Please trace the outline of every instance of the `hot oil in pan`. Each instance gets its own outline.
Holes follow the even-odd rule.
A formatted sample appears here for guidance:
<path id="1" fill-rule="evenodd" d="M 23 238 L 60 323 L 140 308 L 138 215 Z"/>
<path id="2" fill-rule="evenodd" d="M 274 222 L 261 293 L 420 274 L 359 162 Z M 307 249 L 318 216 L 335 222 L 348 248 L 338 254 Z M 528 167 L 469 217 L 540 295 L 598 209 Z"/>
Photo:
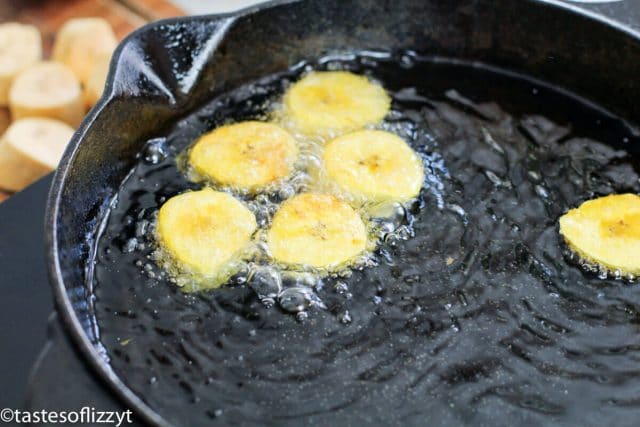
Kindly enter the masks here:
<path id="1" fill-rule="evenodd" d="M 95 274 L 97 320 L 113 369 L 158 412 L 177 425 L 210 425 L 213 419 L 223 425 L 355 425 L 362 422 L 383 425 L 533 425 L 559 423 L 566 425 L 635 425 L 640 414 L 640 286 L 582 271 L 568 255 L 557 233 L 557 217 L 587 199 L 614 192 L 640 192 L 640 140 L 623 122 L 573 98 L 534 82 L 490 69 L 441 60 L 421 59 L 411 54 L 391 57 L 365 55 L 311 64 L 314 69 L 344 68 L 376 77 L 393 95 L 393 110 L 384 126 L 403 136 L 424 157 L 427 177 L 414 223 L 415 238 L 382 245 L 376 256 L 381 265 L 356 272 L 347 279 L 327 279 L 318 293 L 328 308 L 312 310 L 304 322 L 263 305 L 246 285 L 238 284 L 208 292 L 185 294 L 166 280 L 151 260 L 150 220 L 166 198 L 193 187 L 176 168 L 174 156 L 204 132 L 224 122 L 260 117 L 305 67 L 233 91 L 176 124 L 168 133 L 150 141 L 139 163 L 123 184 L 99 244 Z"/>

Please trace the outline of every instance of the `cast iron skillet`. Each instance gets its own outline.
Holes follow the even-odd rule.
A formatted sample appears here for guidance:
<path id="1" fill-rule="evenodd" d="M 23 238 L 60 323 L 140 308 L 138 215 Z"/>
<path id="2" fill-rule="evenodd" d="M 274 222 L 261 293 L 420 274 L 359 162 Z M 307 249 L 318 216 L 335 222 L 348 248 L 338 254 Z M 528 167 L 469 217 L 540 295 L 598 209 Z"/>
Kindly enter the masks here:
<path id="1" fill-rule="evenodd" d="M 129 36 L 118 48 L 113 59 L 104 96 L 84 121 L 69 145 L 55 176 L 48 202 L 46 230 L 49 271 L 58 309 L 67 329 L 86 360 L 110 388 L 144 420 L 156 425 L 169 425 L 126 386 L 105 361 L 103 349 L 97 338 L 93 312 L 91 249 L 99 224 L 97 220 L 108 206 L 108 202 L 131 167 L 146 138 L 164 124 L 185 115 L 220 92 L 265 75 L 279 72 L 304 59 L 320 57 L 331 52 L 368 49 L 394 50 L 407 49 L 426 54 L 480 61 L 536 77 L 581 95 L 626 119 L 640 117 L 640 34 L 625 27 L 552 0 L 460 0 L 443 2 L 438 0 L 304 0 L 300 1 L 276 1 L 232 14 L 172 19 L 148 25 Z"/>

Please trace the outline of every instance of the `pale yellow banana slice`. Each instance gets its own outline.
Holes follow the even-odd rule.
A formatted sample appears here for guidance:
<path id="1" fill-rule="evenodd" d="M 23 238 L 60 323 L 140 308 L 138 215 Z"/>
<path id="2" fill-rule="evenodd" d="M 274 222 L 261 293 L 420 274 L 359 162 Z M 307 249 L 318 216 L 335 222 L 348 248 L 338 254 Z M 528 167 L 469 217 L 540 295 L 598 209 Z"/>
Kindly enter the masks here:
<path id="1" fill-rule="evenodd" d="M 344 135 L 331 141 L 326 145 L 323 156 L 324 167 L 328 179 L 334 183 L 342 190 L 357 198 L 372 201 L 406 201 L 418 195 L 424 180 L 424 171 L 421 159 L 403 139 L 389 132 L 373 130 L 363 130 Z"/>
<path id="2" fill-rule="evenodd" d="M 0 106 L 4 106 L 8 105 L 10 87 L 14 79 L 18 73 L 27 67 L 41 60 L 42 56 L 42 46 L 41 35 L 36 27 L 29 25 L 24 25 L 16 23 L 0 24 Z"/>
<path id="3" fill-rule="evenodd" d="M 307 134 L 331 134 L 342 133 L 358 129 L 366 125 L 376 124 L 382 120 L 390 108 L 390 98 L 382 87 L 369 81 L 366 77 L 343 71 L 331 71 L 329 72 L 313 72 L 307 75 L 288 89 L 284 96 L 285 115 L 292 123 L 294 127 Z"/>
<path id="4" fill-rule="evenodd" d="M 163 204 L 157 218 L 157 233 L 160 245 L 170 254 L 183 270 L 207 277 L 217 277 L 234 257 L 248 244 L 257 226 L 253 213 L 239 201 L 227 193 L 219 192 L 207 188 L 199 191 L 187 192 L 173 197 Z"/>
<path id="5" fill-rule="evenodd" d="M 110 63 L 110 56 L 98 59 L 94 65 L 90 74 L 90 76 L 84 87 L 84 95 L 85 105 L 89 108 L 96 104 L 102 95 L 105 85 Z"/>
<path id="6" fill-rule="evenodd" d="M 579 207 L 571 210 L 559 219 L 560 232 L 564 237 L 569 246 L 580 256 L 587 261 L 603 266 L 612 271 L 619 271 L 623 274 L 640 275 L 640 197 L 634 194 L 620 194 L 607 196 L 585 202 Z"/>
<path id="7" fill-rule="evenodd" d="M 291 174 L 298 151 L 294 138 L 282 128 L 274 124 L 255 121 L 249 121 L 223 126 L 201 137 L 190 151 L 189 161 L 197 174 L 211 179 L 224 185 L 250 190 L 256 190 Z"/>
<path id="8" fill-rule="evenodd" d="M 352 207 L 331 195 L 306 193 L 298 195 L 284 202 L 274 216 L 271 227 L 267 234 L 268 249 L 275 260 L 283 263 L 320 268 L 332 268 L 348 262 L 364 251 L 367 246 L 367 230 L 360 216 Z"/>
<path id="9" fill-rule="evenodd" d="M 87 84 L 91 76 L 94 65 L 104 57 L 110 57 L 117 44 L 117 40 L 109 23 L 101 18 L 95 17 L 91 18 L 77 18 L 68 20 L 57 33 L 53 48 L 52 59 L 65 64 L 72 69 L 83 84 Z"/>
<path id="10" fill-rule="evenodd" d="M 43 118 L 27 118 L 14 121 L 7 130 L 0 141 L 0 188 L 13 191 L 18 191 L 31 183 L 55 169 L 68 142 L 72 137 L 74 130 L 65 123 L 55 120 Z"/>
<path id="11" fill-rule="evenodd" d="M 26 117 L 46 117 L 61 120 L 76 128 L 82 120 L 85 112 L 80 83 L 71 70 L 62 64 L 54 62 L 45 61 L 33 65 L 21 72 L 14 80 L 9 95 L 10 108 L 13 119 L 18 119 Z"/>

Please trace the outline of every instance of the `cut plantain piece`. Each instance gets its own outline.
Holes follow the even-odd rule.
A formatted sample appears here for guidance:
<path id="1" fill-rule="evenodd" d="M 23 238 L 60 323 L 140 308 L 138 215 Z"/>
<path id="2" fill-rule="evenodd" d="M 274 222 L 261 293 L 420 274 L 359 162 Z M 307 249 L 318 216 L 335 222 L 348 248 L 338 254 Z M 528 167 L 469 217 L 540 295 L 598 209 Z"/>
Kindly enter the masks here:
<path id="1" fill-rule="evenodd" d="M 0 188 L 12 191 L 18 191 L 43 176 L 55 169 L 66 147 L 74 132 L 72 128 L 60 121 L 44 118 L 27 118 L 14 121 L 7 130 L 0 141 Z"/>
<path id="2" fill-rule="evenodd" d="M 89 78 L 84 87 L 84 98 L 86 107 L 89 108 L 96 104 L 102 95 L 105 85 L 110 63 L 110 57 L 104 57 L 97 60 L 93 67 Z"/>
<path id="3" fill-rule="evenodd" d="M 92 18 L 77 18 L 66 21 L 57 34 L 53 48 L 52 59 L 65 64 L 74 72 L 83 84 L 87 84 L 90 79 L 94 65 L 102 58 L 111 56 L 117 44 L 117 40 L 111 27 L 107 21 L 101 18 L 94 17 Z"/>
<path id="4" fill-rule="evenodd" d="M 9 101 L 12 118 L 17 119 L 28 117 L 46 117 L 61 120 L 74 127 L 78 127 L 84 116 L 84 103 L 83 103 L 80 83 L 70 69 L 63 65 L 55 62 L 44 61 L 33 65 L 21 72 L 14 80 L 9 95 Z"/>
<path id="5" fill-rule="evenodd" d="M 307 134 L 317 134 L 326 135 L 347 132 L 380 122 L 387 113 L 390 107 L 390 98 L 382 87 L 369 81 L 366 77 L 343 71 L 332 71 L 328 72 L 312 72 L 288 89 L 284 96 L 285 112 L 286 117 L 290 119 L 294 127 Z"/>
<path id="6" fill-rule="evenodd" d="M 286 177 L 291 174 L 298 151 L 295 140 L 288 132 L 276 125 L 255 121 L 248 121 L 220 127 L 200 138 L 190 152 L 189 161 L 196 173 L 224 185 L 252 191 L 262 188 L 275 181 Z"/>
<path id="7" fill-rule="evenodd" d="M 367 249 L 367 230 L 360 216 L 351 206 L 331 195 L 305 193 L 293 197 L 284 202 L 274 216 L 271 227 L 267 234 L 267 242 L 269 250 L 274 259 L 282 263 L 330 269 L 345 264 Z"/>
<path id="8" fill-rule="evenodd" d="M 0 106 L 4 106 L 8 105 L 10 87 L 17 74 L 29 66 L 41 60 L 42 56 L 42 46 L 41 35 L 36 27 L 29 25 L 24 25 L 15 23 L 0 24 Z"/>
<path id="9" fill-rule="evenodd" d="M 571 249 L 588 262 L 603 266 L 613 272 L 619 272 L 624 275 L 640 275 L 640 197 L 634 194 L 620 194 L 607 196 L 585 202 L 579 207 L 571 210 L 559 219 L 560 232 Z"/>
<path id="10" fill-rule="evenodd" d="M 373 130 L 363 130 L 344 135 L 331 141 L 326 145 L 323 156 L 325 172 L 329 180 L 337 185 L 341 190 L 358 199 L 364 199 L 368 201 L 406 201 L 418 195 L 424 180 L 424 169 L 421 159 L 403 139 L 389 132 Z"/>
<path id="11" fill-rule="evenodd" d="M 229 194 L 206 188 L 199 191 L 188 192 L 172 197 L 160 209 L 157 220 L 157 234 L 161 245 L 179 265 L 180 270 L 189 272 L 211 278 L 218 278 L 225 273 L 225 268 L 242 249 L 246 247 L 257 226 L 253 213 L 239 201 Z M 214 284 L 220 286 L 222 280 Z"/>

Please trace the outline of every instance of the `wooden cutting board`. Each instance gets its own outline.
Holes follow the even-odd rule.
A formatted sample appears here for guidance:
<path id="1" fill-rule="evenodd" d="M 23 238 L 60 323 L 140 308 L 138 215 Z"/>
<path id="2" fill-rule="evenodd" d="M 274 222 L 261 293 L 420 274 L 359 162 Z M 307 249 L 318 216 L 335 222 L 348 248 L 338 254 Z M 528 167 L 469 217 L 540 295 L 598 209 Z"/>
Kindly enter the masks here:
<path id="1" fill-rule="evenodd" d="M 119 40 L 121 40 L 133 30 L 149 22 L 160 19 L 177 16 L 184 15 L 183 11 L 168 0 L 0 0 L 0 22 L 6 22 L 13 21 L 32 24 L 39 28 L 43 37 L 44 55 L 46 59 L 50 54 L 55 34 L 65 21 L 74 17 L 84 17 L 97 16 L 105 19 L 110 22 Z M 0 203 L 10 195 L 0 190 Z"/>

